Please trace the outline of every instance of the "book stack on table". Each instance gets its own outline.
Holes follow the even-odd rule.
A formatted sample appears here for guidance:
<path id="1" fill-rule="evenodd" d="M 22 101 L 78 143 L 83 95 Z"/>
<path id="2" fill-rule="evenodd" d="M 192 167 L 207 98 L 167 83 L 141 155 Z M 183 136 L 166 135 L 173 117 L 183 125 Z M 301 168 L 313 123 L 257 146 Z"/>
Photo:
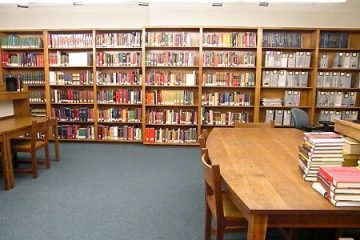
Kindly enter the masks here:
<path id="1" fill-rule="evenodd" d="M 299 147 L 299 158 L 298 162 L 303 174 L 303 178 L 307 181 L 317 181 L 317 174 L 321 166 L 341 166 L 344 160 L 343 153 L 344 140 L 342 136 L 336 133 L 332 132 L 304 132 L 304 141 Z"/>
<path id="2" fill-rule="evenodd" d="M 335 206 L 360 206 L 360 168 L 356 167 L 331 167 L 327 166 L 325 167 L 320 167 L 317 178 L 317 182 L 313 183 L 313 188 L 321 194 L 327 199 Z"/>

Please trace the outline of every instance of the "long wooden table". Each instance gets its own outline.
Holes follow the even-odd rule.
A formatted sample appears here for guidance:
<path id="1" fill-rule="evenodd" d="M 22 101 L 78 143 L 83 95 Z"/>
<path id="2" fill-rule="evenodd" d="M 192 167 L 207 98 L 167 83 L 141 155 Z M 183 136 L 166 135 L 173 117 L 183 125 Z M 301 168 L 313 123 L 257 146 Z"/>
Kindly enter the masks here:
<path id="1" fill-rule="evenodd" d="M 301 171 L 298 166 L 298 145 L 302 142 L 303 132 L 295 129 L 275 128 L 264 129 L 254 128 L 250 129 L 214 128 L 211 132 L 206 143 L 211 161 L 219 163 L 221 174 L 229 190 L 232 200 L 248 220 L 248 227 L 247 240 L 264 240 L 266 235 L 267 227 L 307 227 L 336 228 L 360 228 L 360 208 L 343 208 L 335 207 L 312 188 L 310 183 L 303 180 Z"/>
<path id="2" fill-rule="evenodd" d="M 10 117 L 8 118 L 0 119 L 0 136 L 2 155 L 2 164 L 4 179 L 4 185 L 6 190 L 10 190 L 15 186 L 14 179 L 13 168 L 11 158 L 12 154 L 11 153 L 11 144 L 10 142 L 11 138 L 16 137 L 20 135 L 25 131 L 31 127 L 33 119 L 34 120 L 40 121 L 45 118 L 38 117 L 34 118 L 30 117 Z M 50 125 L 52 126 L 52 130 L 54 135 L 55 159 L 59 161 L 60 157 L 59 156 L 59 145 L 58 138 L 57 123 L 56 118 L 50 118 Z"/>
<path id="3" fill-rule="evenodd" d="M 335 131 L 347 136 L 351 137 L 359 141 L 360 141 L 360 124 L 349 121 L 343 120 L 336 120 L 335 123 Z"/>

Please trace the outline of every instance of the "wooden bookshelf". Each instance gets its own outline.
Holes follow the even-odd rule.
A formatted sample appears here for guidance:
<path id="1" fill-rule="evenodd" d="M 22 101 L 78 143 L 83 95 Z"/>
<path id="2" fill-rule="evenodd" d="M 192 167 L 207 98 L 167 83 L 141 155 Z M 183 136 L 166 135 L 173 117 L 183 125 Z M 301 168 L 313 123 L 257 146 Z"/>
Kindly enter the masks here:
<path id="1" fill-rule="evenodd" d="M 125 30 L 95 30 L 95 48 L 96 62 L 95 77 L 97 120 L 97 140 L 103 141 L 126 142 L 142 142 L 143 129 L 142 126 L 142 111 L 143 99 L 142 80 L 143 76 L 142 67 L 142 29 L 129 29 Z"/>
<path id="2" fill-rule="evenodd" d="M 351 120 L 359 118 L 360 95 L 360 29 L 348 29 L 232 27 L 149 27 L 131 29 L 11 30 L 0 31 L 2 64 L 0 68 L 0 83 L 4 83 L 7 76 L 18 76 L 28 87 L 26 93 L 14 93 L 19 99 L 28 94 L 33 115 L 58 117 L 60 138 L 65 141 L 85 141 L 127 143 L 142 143 L 152 145 L 196 145 L 198 136 L 202 129 L 233 126 L 235 121 L 250 122 L 261 122 L 278 117 L 277 127 L 291 127 L 290 112 L 291 107 L 299 107 L 308 112 L 311 122 L 340 119 Z M 280 99 L 280 105 L 263 105 L 262 99 Z M 20 104 L 15 106 L 20 112 L 25 110 Z M 154 139 L 149 138 L 150 131 Z M 2 94 L 1 99 L 8 98 Z"/>
<path id="3" fill-rule="evenodd" d="M 234 126 L 235 121 L 248 122 L 254 121 L 254 110 L 256 78 L 257 33 L 257 29 L 237 28 L 202 28 L 202 46 L 201 50 L 202 60 L 201 70 L 202 70 L 201 84 L 202 128 L 210 128 L 220 126 Z"/>
<path id="4" fill-rule="evenodd" d="M 28 91 L 30 110 L 33 116 L 36 116 L 38 112 L 46 113 L 46 102 L 45 95 L 46 97 L 45 81 L 44 60 L 45 62 L 44 52 L 43 31 L 5 31 L 1 32 L 1 45 L 2 67 L 0 77 L 2 79 L 0 82 L 5 82 L 6 78 L 11 77 L 22 79 L 22 82 L 28 86 Z"/>
<path id="5" fill-rule="evenodd" d="M 349 31 L 329 29 L 320 29 L 319 53 L 316 87 L 315 121 L 334 121 L 335 119 L 352 120 L 358 119 L 358 108 L 360 99 L 358 95 L 360 94 L 360 73 L 359 61 L 360 39 L 360 30 L 349 30 Z"/>
<path id="6" fill-rule="evenodd" d="M 144 44 L 145 48 L 144 65 L 144 103 L 143 114 L 144 144 L 194 145 L 197 141 L 197 137 L 200 131 L 200 123 L 199 68 L 201 57 L 199 52 L 200 44 L 200 28 L 164 28 L 148 27 L 144 29 Z"/>
<path id="7" fill-rule="evenodd" d="M 275 125 L 279 127 L 289 127 L 293 125 L 290 110 L 293 107 L 298 107 L 307 111 L 311 120 L 313 117 L 313 109 L 309 106 L 313 105 L 314 84 L 315 78 L 317 33 L 316 29 L 306 29 L 264 28 L 262 31 L 262 54 L 260 98 L 262 101 L 260 105 L 260 113 L 259 122 L 275 120 Z"/>

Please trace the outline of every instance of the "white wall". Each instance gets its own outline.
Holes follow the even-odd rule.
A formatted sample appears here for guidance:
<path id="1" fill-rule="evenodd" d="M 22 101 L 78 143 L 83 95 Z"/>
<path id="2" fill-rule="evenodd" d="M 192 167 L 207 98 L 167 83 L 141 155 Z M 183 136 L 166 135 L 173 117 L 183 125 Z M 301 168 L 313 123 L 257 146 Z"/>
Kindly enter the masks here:
<path id="1" fill-rule="evenodd" d="M 250 26 L 297 27 L 311 27 L 360 28 L 360 0 L 349 0 L 345 5 L 339 4 L 329 5 L 331 4 L 270 4 L 269 7 L 261 7 L 256 4 L 243 3 L 231 4 L 226 4 L 222 7 L 213 7 L 208 4 L 159 4 L 150 4 L 148 7 L 138 6 L 134 3 L 111 5 L 98 6 L 94 5 L 84 6 L 42 6 L 30 5 L 29 9 L 18 8 L 15 6 L 0 6 L 0 29 L 46 29 L 109 28 L 140 28 L 144 26 Z"/>

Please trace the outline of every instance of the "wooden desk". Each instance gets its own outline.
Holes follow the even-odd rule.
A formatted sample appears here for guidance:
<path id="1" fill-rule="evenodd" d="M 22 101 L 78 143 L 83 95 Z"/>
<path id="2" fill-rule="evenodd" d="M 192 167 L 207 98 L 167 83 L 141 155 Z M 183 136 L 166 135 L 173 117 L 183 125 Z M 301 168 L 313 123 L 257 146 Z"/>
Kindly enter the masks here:
<path id="1" fill-rule="evenodd" d="M 360 124 L 349 121 L 343 120 L 336 120 L 335 125 L 335 131 L 339 133 L 355 139 L 359 141 L 360 141 Z"/>
<path id="2" fill-rule="evenodd" d="M 40 117 L 10 117 L 8 118 L 0 119 L 0 142 L 2 146 L 2 162 L 4 179 L 5 189 L 9 190 L 15 186 L 14 181 L 13 169 L 12 165 L 11 156 L 12 158 L 11 150 L 11 146 L 10 139 L 21 135 L 25 130 L 30 128 L 33 120 L 41 121 L 41 120 L 46 118 Z M 60 158 L 59 155 L 59 142 L 58 135 L 57 122 L 56 118 L 50 118 L 50 125 L 52 126 L 52 130 L 54 134 L 55 158 L 58 162 Z"/>
<path id="3" fill-rule="evenodd" d="M 5 189 L 8 190 L 12 189 L 15 186 L 11 156 L 11 146 L 10 139 L 19 135 L 27 129 L 31 127 L 32 123 L 31 117 L 24 117 L 14 118 L 10 118 L 0 119 L 0 136 L 2 140 L 2 163 L 4 179 Z"/>
<path id="4" fill-rule="evenodd" d="M 298 145 L 302 142 L 303 132 L 295 129 L 283 129 L 279 128 L 255 129 L 213 128 L 207 140 L 207 146 L 211 161 L 219 163 L 221 174 L 228 187 L 231 196 L 235 204 L 243 213 L 249 222 L 247 240 L 264 240 L 266 235 L 267 227 L 314 227 L 337 228 L 360 228 L 360 208 L 336 208 L 313 189 L 310 183 L 304 181 L 298 166 Z"/>

